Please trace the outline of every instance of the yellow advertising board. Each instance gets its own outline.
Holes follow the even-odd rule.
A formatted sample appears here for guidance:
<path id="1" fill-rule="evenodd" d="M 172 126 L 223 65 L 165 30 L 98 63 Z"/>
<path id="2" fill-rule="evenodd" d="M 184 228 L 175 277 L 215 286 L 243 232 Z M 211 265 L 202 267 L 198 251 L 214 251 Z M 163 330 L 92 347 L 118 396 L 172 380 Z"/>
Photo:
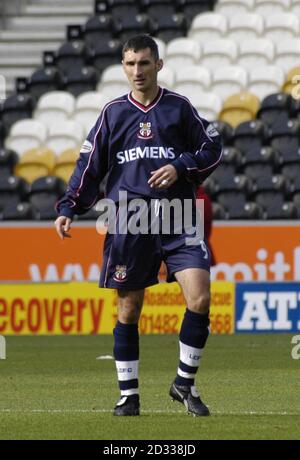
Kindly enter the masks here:
<path id="1" fill-rule="evenodd" d="M 50 335 L 67 334 L 71 335 L 82 334 L 111 334 L 117 318 L 117 300 L 116 291 L 109 289 L 99 289 L 96 283 L 82 282 L 84 283 L 52 283 L 4 284 L 0 285 L 0 335 Z M 146 290 L 143 310 L 140 320 L 139 328 L 141 334 L 166 334 L 179 333 L 181 323 L 185 309 L 185 304 L 183 296 L 177 283 L 161 283 Z M 234 333 L 234 324 L 235 286 L 233 282 L 212 282 L 211 333 Z"/>

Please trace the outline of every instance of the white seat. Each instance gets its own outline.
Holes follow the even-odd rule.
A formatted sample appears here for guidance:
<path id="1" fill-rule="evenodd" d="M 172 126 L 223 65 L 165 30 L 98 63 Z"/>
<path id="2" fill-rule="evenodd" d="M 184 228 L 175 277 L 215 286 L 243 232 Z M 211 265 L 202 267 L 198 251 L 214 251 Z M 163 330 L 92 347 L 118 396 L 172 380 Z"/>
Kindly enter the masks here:
<path id="1" fill-rule="evenodd" d="M 262 16 L 254 13 L 244 13 L 246 14 L 234 15 L 229 18 L 228 33 L 228 37 L 240 43 L 242 41 L 251 39 L 258 38 L 262 35 L 264 28 L 264 22 Z"/>
<path id="2" fill-rule="evenodd" d="M 166 51 L 165 62 L 167 66 L 172 68 L 175 70 L 182 66 L 186 66 L 196 64 L 199 60 L 201 52 L 200 46 L 198 42 L 192 39 L 183 37 L 185 38 L 178 38 L 171 40 L 167 46 Z"/>
<path id="3" fill-rule="evenodd" d="M 297 16 L 291 13 L 282 13 L 278 14 L 274 14 L 266 16 L 265 21 L 265 36 L 275 42 L 279 42 L 285 39 L 293 38 L 299 36 L 299 31 L 300 29 L 299 24 L 299 20 Z"/>
<path id="4" fill-rule="evenodd" d="M 49 123 L 56 121 L 59 119 L 66 119 L 71 117 L 74 111 L 75 105 L 75 97 L 71 94 L 67 92 L 63 91 L 52 91 L 41 96 L 38 102 L 34 117 L 39 120 Z"/>
<path id="5" fill-rule="evenodd" d="M 95 123 L 101 112 L 104 106 L 109 100 L 107 96 L 98 92 L 91 91 L 82 94 L 77 98 L 75 110 L 74 114 L 73 119 L 82 125 L 84 129 L 86 134 L 88 133 Z"/>
<path id="6" fill-rule="evenodd" d="M 255 0 L 255 12 L 264 16 L 265 17 L 270 14 L 285 12 L 289 12 L 291 0 Z"/>
<path id="7" fill-rule="evenodd" d="M 163 67 L 158 73 L 158 83 L 160 86 L 172 89 L 175 82 L 175 75 L 173 69 L 169 67 L 165 66 L 163 66 Z"/>
<path id="8" fill-rule="evenodd" d="M 154 37 L 154 39 L 158 46 L 159 57 L 162 59 L 166 58 L 165 57 L 166 51 L 166 45 L 164 41 L 156 37 Z"/>
<path id="9" fill-rule="evenodd" d="M 235 14 L 238 14 L 249 13 L 253 11 L 255 3 L 255 0 L 219 0 L 216 5 L 215 7 L 215 11 L 220 14 L 230 17 Z"/>
<path id="10" fill-rule="evenodd" d="M 238 55 L 238 49 L 237 45 L 233 40 L 227 39 L 210 40 L 203 44 L 202 51 L 202 56 L 200 60 L 200 64 L 207 67 L 212 71 L 219 67 L 223 67 L 234 63 Z"/>
<path id="11" fill-rule="evenodd" d="M 284 82 L 284 73 L 280 67 L 269 65 L 271 66 L 255 67 L 250 71 L 248 76 L 249 80 L 248 87 L 248 91 L 256 95 L 260 100 L 264 99 L 267 95 L 278 92 L 281 88 Z"/>
<path id="12" fill-rule="evenodd" d="M 291 0 L 290 11 L 292 13 L 299 17 L 300 17 L 300 0 Z"/>
<path id="13" fill-rule="evenodd" d="M 12 126 L 8 137 L 5 142 L 5 147 L 13 150 L 17 152 L 20 156 L 26 151 L 34 148 L 41 147 L 44 143 L 46 139 L 47 135 L 47 129 L 46 125 L 42 122 L 37 120 L 31 119 L 25 119 L 16 122 Z"/>
<path id="14" fill-rule="evenodd" d="M 219 96 L 223 101 L 229 96 L 234 93 L 237 93 L 245 89 L 247 85 L 247 71 L 241 67 L 237 66 L 228 66 L 224 67 L 217 68 L 213 75 L 213 79 L 211 87 L 211 90 Z"/>
<path id="15" fill-rule="evenodd" d="M 227 29 L 227 20 L 225 16 L 211 12 L 206 13 L 202 13 L 197 15 L 193 20 L 188 34 L 189 38 L 191 38 L 201 43 L 205 43 L 206 41 L 221 38 L 226 35 Z"/>
<path id="16" fill-rule="evenodd" d="M 242 41 L 239 45 L 239 52 L 238 65 L 239 65 L 249 70 L 256 66 L 260 66 L 272 64 L 274 60 L 275 51 L 275 47 L 272 41 L 268 39 L 261 38 L 252 40 Z"/>
<path id="17" fill-rule="evenodd" d="M 210 71 L 206 67 L 196 66 L 190 66 L 186 67 L 180 68 L 175 73 L 176 82 L 175 80 L 174 91 L 175 91 L 191 99 L 196 92 L 203 92 L 207 90 L 210 86 L 211 82 L 211 78 Z"/>
<path id="18" fill-rule="evenodd" d="M 58 155 L 64 150 L 77 148 L 82 142 L 84 138 L 84 129 L 78 122 L 69 120 L 61 120 L 50 125 L 46 142 L 45 146 L 51 149 Z"/>
<path id="19" fill-rule="evenodd" d="M 211 92 L 205 92 L 201 93 L 196 91 L 194 95 L 190 100 L 192 104 L 197 110 L 200 116 L 210 121 L 216 120 L 220 111 L 222 107 L 222 102 L 220 98 L 215 94 Z"/>
<path id="20" fill-rule="evenodd" d="M 122 64 L 113 64 L 115 65 L 108 66 L 103 72 L 101 80 L 98 85 L 97 90 L 105 94 L 111 99 L 121 96 L 129 92 L 130 90 L 129 84 L 126 76 L 124 72 Z"/>
<path id="21" fill-rule="evenodd" d="M 295 67 L 295 63 L 300 63 L 300 38 L 293 38 L 289 39 L 283 40 L 277 43 L 276 47 L 276 51 L 275 62 L 277 66 L 281 67 L 286 74 L 291 68 Z"/>

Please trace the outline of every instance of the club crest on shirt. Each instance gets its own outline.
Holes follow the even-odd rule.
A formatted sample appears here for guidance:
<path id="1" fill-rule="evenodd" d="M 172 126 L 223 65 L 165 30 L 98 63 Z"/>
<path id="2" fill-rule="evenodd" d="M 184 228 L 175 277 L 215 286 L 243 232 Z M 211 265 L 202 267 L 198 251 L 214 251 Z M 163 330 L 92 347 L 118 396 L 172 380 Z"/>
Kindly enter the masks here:
<path id="1" fill-rule="evenodd" d="M 142 123 L 144 122 L 140 123 L 140 128 L 138 134 L 137 133 L 138 138 L 143 139 L 151 139 L 153 136 L 151 126 L 151 122 Z"/>
<path id="2" fill-rule="evenodd" d="M 113 279 L 118 282 L 122 282 L 125 281 L 127 274 L 127 266 L 125 265 L 117 265 L 115 269 L 115 273 L 114 274 Z"/>

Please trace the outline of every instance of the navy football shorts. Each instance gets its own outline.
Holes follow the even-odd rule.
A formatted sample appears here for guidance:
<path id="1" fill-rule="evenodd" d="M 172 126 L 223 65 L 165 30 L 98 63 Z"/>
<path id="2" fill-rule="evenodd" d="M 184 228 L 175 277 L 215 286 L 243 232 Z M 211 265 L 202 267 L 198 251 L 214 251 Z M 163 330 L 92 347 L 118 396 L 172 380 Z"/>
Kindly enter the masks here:
<path id="1" fill-rule="evenodd" d="M 165 234 L 161 233 L 157 234 L 131 234 L 133 233 L 121 234 L 118 230 L 115 234 L 107 233 L 104 245 L 103 263 L 101 273 L 99 287 L 118 289 L 131 290 L 139 290 L 158 283 L 158 275 L 162 260 L 165 262 L 167 269 L 167 282 L 175 281 L 174 273 L 189 268 L 199 268 L 210 271 L 210 252 L 207 244 L 202 240 L 197 244 L 189 245 L 186 244 L 186 239 L 191 237 L 183 231 L 181 234 Z"/>

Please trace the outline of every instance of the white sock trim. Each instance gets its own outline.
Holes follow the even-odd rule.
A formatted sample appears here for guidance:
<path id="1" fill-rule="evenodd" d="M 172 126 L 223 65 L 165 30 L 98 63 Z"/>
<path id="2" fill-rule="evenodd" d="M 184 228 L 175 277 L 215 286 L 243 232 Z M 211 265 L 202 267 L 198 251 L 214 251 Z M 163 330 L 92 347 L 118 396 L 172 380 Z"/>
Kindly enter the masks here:
<path id="1" fill-rule="evenodd" d="M 177 370 L 177 374 L 182 377 L 188 379 L 195 379 L 196 375 L 196 371 L 194 374 L 185 372 L 183 371 L 179 368 Z"/>
<path id="2" fill-rule="evenodd" d="M 137 388 L 135 389 L 121 390 L 121 397 L 125 396 L 129 396 L 135 394 L 139 394 L 139 389 Z"/>

